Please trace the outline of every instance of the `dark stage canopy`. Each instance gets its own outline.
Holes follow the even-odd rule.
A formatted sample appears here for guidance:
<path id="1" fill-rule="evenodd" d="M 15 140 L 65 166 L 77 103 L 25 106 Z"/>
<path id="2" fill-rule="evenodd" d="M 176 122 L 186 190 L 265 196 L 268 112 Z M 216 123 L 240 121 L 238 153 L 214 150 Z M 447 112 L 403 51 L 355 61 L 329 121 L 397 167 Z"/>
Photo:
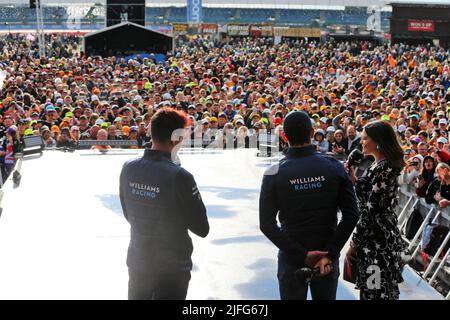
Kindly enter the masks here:
<path id="1" fill-rule="evenodd" d="M 89 56 L 126 56 L 146 53 L 163 54 L 165 55 L 173 50 L 173 38 L 169 35 L 151 30 L 137 24 L 130 22 L 125 22 L 88 34 L 84 38 L 84 52 Z"/>

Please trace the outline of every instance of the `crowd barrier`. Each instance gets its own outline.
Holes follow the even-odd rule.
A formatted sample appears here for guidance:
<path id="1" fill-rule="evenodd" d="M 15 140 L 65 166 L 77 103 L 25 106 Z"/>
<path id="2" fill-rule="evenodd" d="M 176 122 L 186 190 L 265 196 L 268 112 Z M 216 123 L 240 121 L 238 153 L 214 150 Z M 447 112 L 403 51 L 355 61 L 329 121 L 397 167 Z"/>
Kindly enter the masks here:
<path id="1" fill-rule="evenodd" d="M 439 281 L 450 287 L 450 266 L 448 261 L 450 250 L 449 248 L 442 257 L 442 253 L 446 245 L 450 239 L 450 231 L 446 236 L 436 253 L 433 257 L 427 256 L 429 263 L 424 262 L 421 254 L 421 241 L 424 230 L 429 222 L 440 224 L 450 228 L 450 208 L 446 208 L 442 209 L 437 206 L 426 203 L 425 198 L 420 198 L 416 195 L 414 186 L 410 185 L 401 185 L 399 189 L 399 194 L 397 210 L 398 218 L 398 225 L 403 235 L 404 240 L 408 243 L 408 248 L 412 254 L 411 258 L 417 263 L 425 267 L 419 274 L 423 280 L 428 282 L 431 286 L 435 287 L 439 285 Z M 411 241 L 406 238 L 404 232 L 405 227 L 410 216 L 415 209 L 419 211 L 423 217 L 423 221 L 418 230 Z M 450 290 L 446 296 L 446 300 L 450 300 Z"/>

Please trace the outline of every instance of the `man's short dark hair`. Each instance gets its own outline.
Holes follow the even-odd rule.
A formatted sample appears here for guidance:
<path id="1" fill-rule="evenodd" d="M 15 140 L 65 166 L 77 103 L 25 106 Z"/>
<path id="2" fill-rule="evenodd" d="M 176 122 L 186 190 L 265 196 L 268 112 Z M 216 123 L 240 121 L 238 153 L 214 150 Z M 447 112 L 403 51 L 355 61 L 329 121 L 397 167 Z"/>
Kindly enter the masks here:
<path id="1" fill-rule="evenodd" d="M 187 117 L 185 112 L 180 110 L 176 110 L 169 107 L 165 107 L 158 110 L 154 115 L 151 120 L 151 135 L 153 142 L 164 143 L 171 141 L 172 134 L 176 130 L 185 128 L 187 121 Z"/>

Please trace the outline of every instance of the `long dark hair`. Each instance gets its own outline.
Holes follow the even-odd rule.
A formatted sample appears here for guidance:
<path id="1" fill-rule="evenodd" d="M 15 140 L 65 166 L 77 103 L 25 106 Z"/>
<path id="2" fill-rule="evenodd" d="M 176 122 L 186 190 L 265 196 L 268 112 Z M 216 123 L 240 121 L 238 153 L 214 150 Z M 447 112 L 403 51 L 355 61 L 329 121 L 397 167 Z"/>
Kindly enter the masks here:
<path id="1" fill-rule="evenodd" d="M 364 129 L 367 135 L 378 144 L 379 150 L 386 158 L 387 161 L 395 168 L 401 170 L 405 166 L 404 155 L 403 149 L 402 149 L 397 136 L 394 131 L 392 127 L 388 122 L 384 121 L 376 121 L 366 125 Z"/>
<path id="2" fill-rule="evenodd" d="M 434 158 L 430 156 L 426 156 L 425 158 L 424 156 L 423 166 L 422 168 L 421 175 L 424 179 L 425 181 L 429 181 L 433 179 L 434 177 L 435 170 L 437 165 L 435 160 Z M 429 171 L 425 169 L 425 163 L 428 159 L 429 160 L 433 161 L 433 168 Z"/>

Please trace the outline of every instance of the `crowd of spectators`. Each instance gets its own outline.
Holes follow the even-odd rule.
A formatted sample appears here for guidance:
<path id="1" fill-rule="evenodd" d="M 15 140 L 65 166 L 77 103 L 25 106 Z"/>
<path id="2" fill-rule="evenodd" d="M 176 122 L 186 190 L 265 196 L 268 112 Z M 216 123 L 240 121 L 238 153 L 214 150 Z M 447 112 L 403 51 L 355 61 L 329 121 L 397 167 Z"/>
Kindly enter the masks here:
<path id="1" fill-rule="evenodd" d="M 179 43 L 173 53 L 169 53 L 164 63 L 157 63 L 153 57 L 143 58 L 138 55 L 134 59 L 87 57 L 76 49 L 80 40 L 72 36 L 51 35 L 47 37 L 49 58 L 39 59 L 35 38 L 25 35 L 1 37 L 2 58 L 0 64 L 4 78 L 0 96 L 0 119 L 1 157 L 3 177 L 9 173 L 14 162 L 14 153 L 18 151 L 23 137 L 29 135 L 41 135 L 47 147 L 76 147 L 78 140 L 111 140 L 111 146 L 118 140 L 134 140 L 139 148 L 151 145 L 149 125 L 154 112 L 161 107 L 171 107 L 186 111 L 190 120 L 190 146 L 246 148 L 257 146 L 261 132 L 277 136 L 281 150 L 287 146 L 283 131 L 283 120 L 292 110 L 303 110 L 309 114 L 316 130 L 312 141 L 320 152 L 345 157 L 353 150 L 361 148 L 360 134 L 365 124 L 374 120 L 388 121 L 395 129 L 402 143 L 408 164 L 402 176 L 404 183 L 416 185 L 418 195 L 444 207 L 450 204 L 450 158 L 448 138 L 450 105 L 450 51 L 438 47 L 397 45 L 374 46 L 369 43 L 337 43 L 293 42 L 274 45 L 271 40 L 242 38 L 226 45 L 199 38 Z"/>

